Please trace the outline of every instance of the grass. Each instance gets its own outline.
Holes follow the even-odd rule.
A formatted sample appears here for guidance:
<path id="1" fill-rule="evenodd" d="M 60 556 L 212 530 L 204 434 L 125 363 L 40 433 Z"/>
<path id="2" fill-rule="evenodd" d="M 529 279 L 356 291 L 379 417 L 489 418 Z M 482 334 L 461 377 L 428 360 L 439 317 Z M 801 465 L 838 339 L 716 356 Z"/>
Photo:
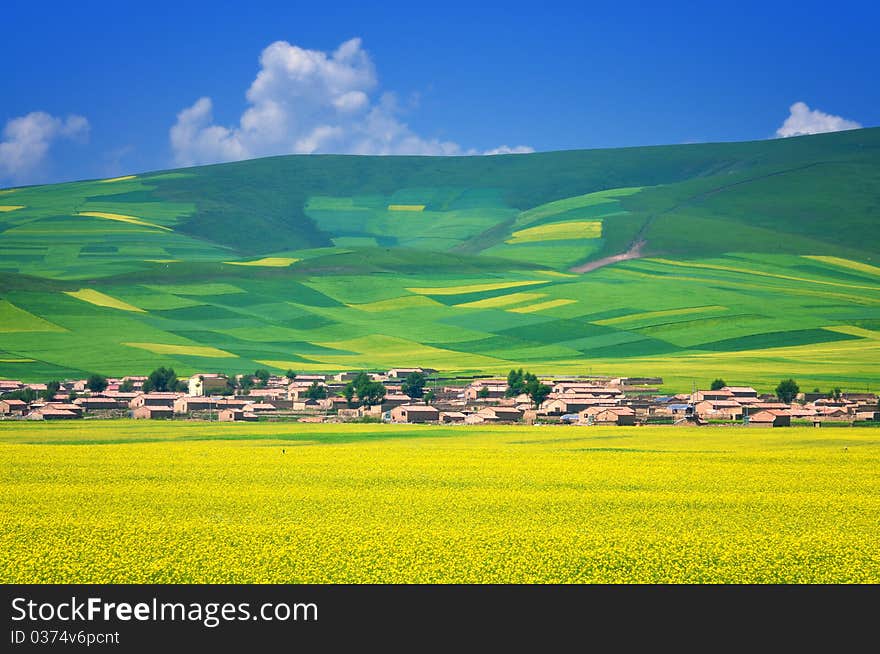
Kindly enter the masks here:
<path id="1" fill-rule="evenodd" d="M 770 391 L 781 378 L 793 376 L 805 387 L 876 388 L 880 380 L 876 325 L 880 324 L 880 286 L 877 273 L 876 199 L 880 181 L 880 129 L 872 129 L 773 141 L 544 153 L 499 158 L 292 156 L 49 186 L 6 189 L 12 211 L 0 212 L 0 292 L 5 316 L 0 374 L 36 381 L 73 374 L 146 374 L 161 364 L 188 375 L 214 363 L 204 352 L 222 351 L 227 372 L 252 372 L 264 360 L 327 373 L 350 367 L 433 365 L 451 373 L 502 374 L 519 365 L 553 374 L 661 375 L 667 392 L 684 391 L 719 376 Z M 580 263 L 627 250 L 636 238 L 645 240 L 644 257 L 573 276 L 568 269 Z M 125 343 L 170 344 L 198 349 L 147 351 Z"/>
<path id="2" fill-rule="evenodd" d="M 879 442 L 871 429 L 839 429 L 832 436 L 811 427 L 780 429 L 723 427 L 714 428 L 436 427 L 374 425 L 227 424 L 102 421 L 76 424 L 0 424 L 0 581 L 15 583 L 877 583 L 878 487 Z"/>
<path id="3" fill-rule="evenodd" d="M 224 351 L 217 348 L 205 346 L 164 344 L 156 343 L 137 343 L 131 342 L 122 344 L 141 349 L 158 354 L 179 354 L 196 356 L 200 357 L 217 358 L 235 357 L 236 355 Z"/>

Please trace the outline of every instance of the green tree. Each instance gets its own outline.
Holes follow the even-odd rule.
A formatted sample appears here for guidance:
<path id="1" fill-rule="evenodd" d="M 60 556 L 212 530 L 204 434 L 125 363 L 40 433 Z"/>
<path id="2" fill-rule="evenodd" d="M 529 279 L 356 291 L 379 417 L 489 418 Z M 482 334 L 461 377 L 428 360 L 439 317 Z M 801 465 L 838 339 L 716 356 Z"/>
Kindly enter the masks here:
<path id="1" fill-rule="evenodd" d="M 131 393 L 134 389 L 134 385 L 132 380 L 128 379 L 124 379 L 119 386 L 119 392 L 127 393 Z"/>
<path id="2" fill-rule="evenodd" d="M 424 393 L 424 394 L 423 398 L 426 403 L 430 404 L 435 400 L 436 396 L 435 392 L 433 390 L 429 390 Z"/>
<path id="3" fill-rule="evenodd" d="M 17 399 L 29 404 L 35 401 L 39 395 L 31 388 L 25 387 L 20 389 L 7 393 L 2 396 L 5 399 Z"/>
<path id="4" fill-rule="evenodd" d="M 172 368 L 166 368 L 163 366 L 155 370 L 149 375 L 148 379 L 144 382 L 143 389 L 145 393 L 156 392 L 166 392 L 175 390 L 177 387 L 177 378 L 176 374 Z"/>
<path id="5" fill-rule="evenodd" d="M 547 397 L 552 390 L 550 386 L 544 384 L 534 375 L 530 373 L 526 373 L 523 378 L 524 382 L 524 392 L 530 397 L 537 409 L 540 405 Z"/>
<path id="6" fill-rule="evenodd" d="M 799 386 L 793 379 L 789 378 L 790 379 L 783 380 L 778 384 L 775 390 L 777 396 L 783 403 L 791 403 L 800 391 Z"/>
<path id="7" fill-rule="evenodd" d="M 716 378 L 712 383 L 710 387 L 712 391 L 719 390 L 727 386 L 726 382 L 720 378 Z"/>
<path id="8" fill-rule="evenodd" d="M 477 397 L 481 399 L 485 399 L 489 397 L 490 393 L 490 392 L 487 386 L 482 386 L 478 392 L 476 393 Z"/>
<path id="9" fill-rule="evenodd" d="M 46 385 L 47 386 L 46 390 L 42 392 L 42 398 L 45 400 L 52 400 L 57 393 L 59 392 L 60 388 L 60 382 L 56 380 L 48 381 Z"/>
<path id="10" fill-rule="evenodd" d="M 518 370 L 511 369 L 507 377 L 507 381 L 508 387 L 505 394 L 508 397 L 515 397 L 525 392 L 525 383 L 526 385 L 525 374 L 522 368 Z"/>
<path id="11" fill-rule="evenodd" d="M 313 400 L 317 400 L 326 398 L 328 394 L 326 386 L 322 385 L 315 379 L 309 387 L 306 392 L 307 397 Z"/>
<path id="12" fill-rule="evenodd" d="M 103 376 L 97 373 L 91 375 L 87 380 L 86 384 L 90 391 L 95 392 L 102 392 L 107 388 L 108 384 L 107 379 Z"/>
<path id="13" fill-rule="evenodd" d="M 295 378 L 297 374 L 294 370 L 290 369 L 288 369 L 286 373 L 286 378 L 287 376 L 288 380 L 292 382 Z"/>
<path id="14" fill-rule="evenodd" d="M 357 396 L 358 403 L 367 406 L 372 406 L 380 403 L 385 396 L 387 391 L 384 385 L 378 382 L 373 382 L 367 373 L 361 371 L 353 380 L 349 381 L 344 390 L 344 396 L 351 407 L 354 397 Z"/>
<path id="15" fill-rule="evenodd" d="M 270 376 L 270 372 L 266 369 L 259 368 L 254 372 L 254 376 L 258 381 L 258 387 L 265 387 L 268 383 Z"/>
<path id="16" fill-rule="evenodd" d="M 412 398 L 419 398 L 423 396 L 424 392 L 424 388 L 427 380 L 424 374 L 420 372 L 411 372 L 406 377 L 401 385 L 402 393 Z"/>
<path id="17" fill-rule="evenodd" d="M 238 383 L 238 387 L 242 390 L 242 394 L 247 395 L 254 386 L 254 378 L 249 375 L 242 375 Z"/>

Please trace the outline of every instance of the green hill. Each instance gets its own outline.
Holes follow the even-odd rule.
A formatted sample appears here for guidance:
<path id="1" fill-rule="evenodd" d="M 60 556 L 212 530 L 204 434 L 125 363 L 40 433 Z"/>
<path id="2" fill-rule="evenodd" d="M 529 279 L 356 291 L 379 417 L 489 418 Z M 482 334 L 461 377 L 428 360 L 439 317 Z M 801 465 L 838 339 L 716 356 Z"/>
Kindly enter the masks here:
<path id="1" fill-rule="evenodd" d="M 145 373 L 163 363 L 179 371 L 250 371 L 259 366 L 305 371 L 419 365 L 451 371 L 493 373 L 521 365 L 538 372 L 662 375 L 675 390 L 716 378 L 771 388 L 781 376 L 795 376 L 803 387 L 838 385 L 861 389 L 880 382 L 880 268 L 876 259 L 880 248 L 880 128 L 756 142 L 557 152 L 487 157 L 401 157 L 287 156 L 101 180 L 0 191 L 0 376 L 37 380 L 99 371 L 105 374 Z M 632 250 L 633 258 L 580 274 L 571 270 Z"/>

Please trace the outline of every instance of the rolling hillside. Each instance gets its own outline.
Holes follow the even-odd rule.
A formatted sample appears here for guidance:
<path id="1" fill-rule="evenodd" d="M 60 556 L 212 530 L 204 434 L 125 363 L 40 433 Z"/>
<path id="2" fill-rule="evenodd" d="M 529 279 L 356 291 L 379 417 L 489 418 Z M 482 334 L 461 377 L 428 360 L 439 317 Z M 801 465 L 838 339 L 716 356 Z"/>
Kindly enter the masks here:
<path id="1" fill-rule="evenodd" d="M 469 373 L 501 373 L 515 365 L 546 373 L 662 375 L 674 391 L 718 377 L 770 389 L 782 376 L 794 376 L 805 387 L 838 385 L 857 390 L 880 383 L 880 128 L 781 140 L 478 157 L 395 157 L 289 156 L 67 184 L 0 190 L 0 376 L 37 381 L 98 371 L 109 375 L 147 373 L 158 365 L 172 365 L 180 374 L 198 371 L 250 372 L 259 366 L 310 371 L 416 365 Z"/>

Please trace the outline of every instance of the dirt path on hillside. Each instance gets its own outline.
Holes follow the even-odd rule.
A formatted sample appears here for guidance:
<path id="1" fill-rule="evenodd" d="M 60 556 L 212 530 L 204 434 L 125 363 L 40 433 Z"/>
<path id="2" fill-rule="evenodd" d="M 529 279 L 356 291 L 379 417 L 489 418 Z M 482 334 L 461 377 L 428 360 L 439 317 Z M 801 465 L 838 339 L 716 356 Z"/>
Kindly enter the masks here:
<path id="1" fill-rule="evenodd" d="M 627 260 L 636 259 L 642 257 L 642 249 L 645 244 L 645 240 L 638 240 L 625 252 L 586 263 L 582 265 L 570 268 L 570 272 L 584 273 L 615 263 Z"/>

